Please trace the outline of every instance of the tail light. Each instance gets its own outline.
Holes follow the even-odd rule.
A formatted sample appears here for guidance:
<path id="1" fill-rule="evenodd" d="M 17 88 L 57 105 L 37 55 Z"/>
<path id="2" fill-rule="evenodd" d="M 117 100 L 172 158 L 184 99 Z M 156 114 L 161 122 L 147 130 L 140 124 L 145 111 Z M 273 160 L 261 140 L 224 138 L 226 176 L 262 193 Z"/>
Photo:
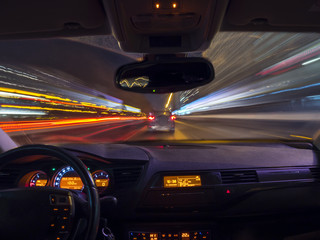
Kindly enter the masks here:
<path id="1" fill-rule="evenodd" d="M 170 117 L 172 121 L 176 119 L 176 116 L 173 115 Z"/>
<path id="2" fill-rule="evenodd" d="M 154 120 L 156 118 L 153 116 L 149 116 L 148 119 L 150 120 Z"/>

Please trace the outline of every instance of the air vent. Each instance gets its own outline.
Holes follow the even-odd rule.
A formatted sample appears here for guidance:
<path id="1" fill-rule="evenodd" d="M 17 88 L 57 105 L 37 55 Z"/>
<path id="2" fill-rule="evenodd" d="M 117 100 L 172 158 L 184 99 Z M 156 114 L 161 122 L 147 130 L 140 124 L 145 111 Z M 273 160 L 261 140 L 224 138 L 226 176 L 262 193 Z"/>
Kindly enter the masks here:
<path id="1" fill-rule="evenodd" d="M 312 174 L 312 178 L 316 181 L 320 181 L 320 168 L 310 168 L 311 174 Z"/>
<path id="2" fill-rule="evenodd" d="M 20 173 L 19 169 L 8 168 L 4 168 L 0 170 L 0 189 L 3 189 L 15 187 L 15 184 L 17 180 Z"/>
<path id="3" fill-rule="evenodd" d="M 141 174 L 143 167 L 128 167 L 126 168 L 118 168 L 113 170 L 114 175 L 115 183 L 116 188 L 127 188 L 135 185 L 139 178 Z"/>
<path id="4" fill-rule="evenodd" d="M 221 179 L 223 184 L 238 183 L 243 183 L 258 182 L 258 179 L 257 174 L 255 170 L 249 170 L 245 171 L 225 171 L 220 173 L 221 175 Z"/>

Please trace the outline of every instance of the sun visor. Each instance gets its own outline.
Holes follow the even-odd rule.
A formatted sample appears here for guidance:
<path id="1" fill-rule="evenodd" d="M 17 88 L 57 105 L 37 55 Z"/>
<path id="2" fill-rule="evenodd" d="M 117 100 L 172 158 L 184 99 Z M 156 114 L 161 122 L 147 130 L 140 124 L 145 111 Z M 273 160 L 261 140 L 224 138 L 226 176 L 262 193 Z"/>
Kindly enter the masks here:
<path id="1" fill-rule="evenodd" d="M 22 0 L 12 0 L 8 1 L 0 1 L 0 38 L 10 39 L 13 38 L 35 38 L 69 36 L 95 35 L 104 34 L 110 34 L 110 28 L 103 8 L 99 0 L 57 0 L 53 1 L 35 0 L 24 1 Z"/>
<path id="2" fill-rule="evenodd" d="M 320 30 L 320 0 L 308 0 L 300 1 L 284 0 L 280 1 L 276 0 L 242 0 L 240 1 L 230 1 L 228 9 L 221 30 L 226 31 L 289 31 L 298 32 L 309 31 L 314 32 Z"/>

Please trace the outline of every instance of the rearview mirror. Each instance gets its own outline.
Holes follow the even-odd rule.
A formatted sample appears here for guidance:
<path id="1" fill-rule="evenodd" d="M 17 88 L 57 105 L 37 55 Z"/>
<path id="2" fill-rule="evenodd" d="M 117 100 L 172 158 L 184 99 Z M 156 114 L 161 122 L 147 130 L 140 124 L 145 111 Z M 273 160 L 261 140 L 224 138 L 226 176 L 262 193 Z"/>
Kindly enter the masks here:
<path id="1" fill-rule="evenodd" d="M 118 88 L 128 91 L 143 93 L 168 93 L 186 90 L 201 86 L 211 82 L 214 78 L 214 68 L 210 62 L 202 58 L 171 58 L 169 59 L 163 59 L 152 61 L 145 61 L 126 65 L 122 67 L 117 71 L 115 83 Z"/>

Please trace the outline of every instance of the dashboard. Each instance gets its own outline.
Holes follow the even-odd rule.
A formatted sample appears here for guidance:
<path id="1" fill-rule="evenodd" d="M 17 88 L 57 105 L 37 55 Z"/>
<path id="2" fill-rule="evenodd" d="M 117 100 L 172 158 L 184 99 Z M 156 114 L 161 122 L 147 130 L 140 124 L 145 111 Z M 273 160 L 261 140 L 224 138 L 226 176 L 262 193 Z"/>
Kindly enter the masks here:
<path id="1" fill-rule="evenodd" d="M 81 159 L 88 168 L 99 191 L 101 207 L 101 216 L 108 219 L 108 225 L 118 239 L 129 240 L 192 240 L 203 239 L 207 240 L 244 239 L 264 239 L 276 239 L 277 235 L 289 236 L 305 231 L 320 229 L 320 224 L 316 220 L 320 211 L 320 172 L 318 151 L 309 144 L 245 144 L 187 145 L 140 145 L 134 146 L 122 144 L 94 145 L 68 145 L 67 149 Z M 77 173 L 70 167 L 55 159 L 42 156 L 36 156 L 20 159 L 0 170 L 0 188 L 29 187 L 49 187 L 60 188 L 81 192 L 83 185 Z M 110 197 L 117 199 L 116 204 L 110 205 Z M 271 238 L 264 238 L 266 229 Z"/>
<path id="2" fill-rule="evenodd" d="M 36 170 L 28 173 L 21 178 L 19 182 L 19 186 L 32 187 L 44 187 L 48 186 L 72 190 L 83 190 L 83 184 L 78 174 L 72 167 L 68 166 L 64 166 L 57 170 L 54 168 L 50 169 L 53 171 L 47 173 L 41 170 Z M 107 190 L 110 182 L 109 173 L 103 170 L 95 170 L 91 175 L 100 194 Z M 90 171 L 90 168 L 87 169 Z"/>

